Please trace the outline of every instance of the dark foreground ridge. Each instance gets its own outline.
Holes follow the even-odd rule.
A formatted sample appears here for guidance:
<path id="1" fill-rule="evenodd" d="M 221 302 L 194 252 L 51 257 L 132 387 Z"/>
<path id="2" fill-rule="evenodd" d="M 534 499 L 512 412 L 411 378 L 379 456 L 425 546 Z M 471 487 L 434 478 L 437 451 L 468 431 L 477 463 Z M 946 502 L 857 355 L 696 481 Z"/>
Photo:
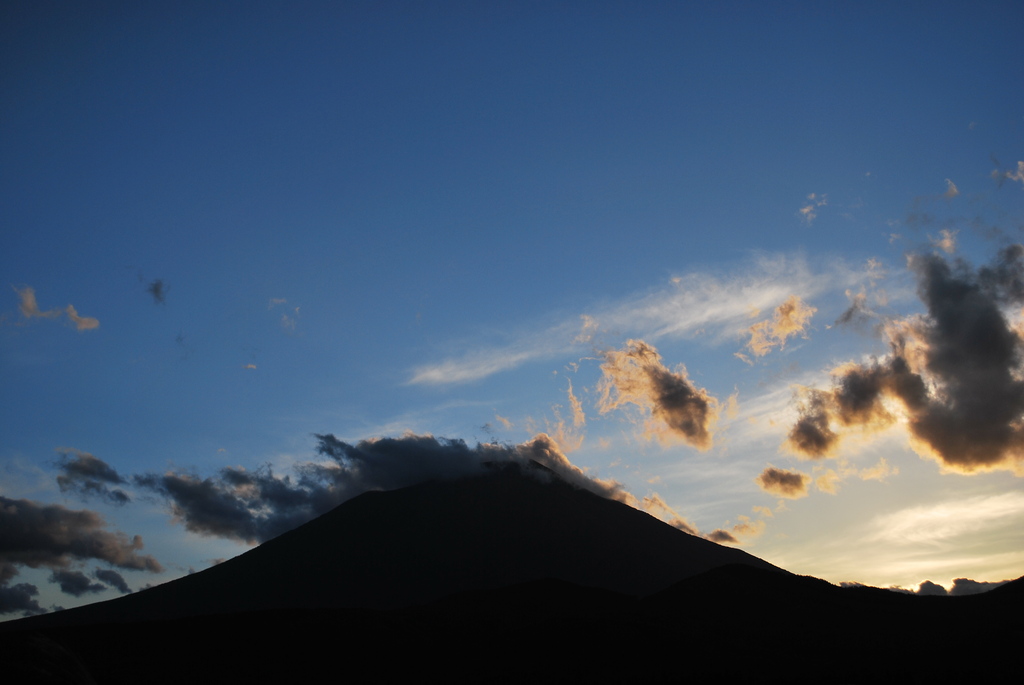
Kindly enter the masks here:
<path id="1" fill-rule="evenodd" d="M 623 682 L 661 680 L 676 682 L 1018 682 L 1022 671 L 1017 649 L 1024 634 L 1022 580 L 982 595 L 963 597 L 918 597 L 869 588 L 839 588 L 817 579 L 792 575 L 746 553 L 691 536 L 630 507 L 574 488 L 545 471 L 509 466 L 476 478 L 428 483 L 396 491 L 366 493 L 311 522 L 221 565 L 158 587 L 110 601 L 0 625 L 0 659 L 11 682 L 119 683 L 288 682 L 320 681 L 325 675 L 354 682 Z"/>

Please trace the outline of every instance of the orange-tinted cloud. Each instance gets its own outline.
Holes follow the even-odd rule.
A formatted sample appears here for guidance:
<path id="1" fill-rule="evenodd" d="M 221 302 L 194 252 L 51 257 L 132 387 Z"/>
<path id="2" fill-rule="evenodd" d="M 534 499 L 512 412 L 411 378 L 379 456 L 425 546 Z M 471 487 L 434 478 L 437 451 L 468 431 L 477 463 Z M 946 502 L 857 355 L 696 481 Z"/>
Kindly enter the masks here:
<path id="1" fill-rule="evenodd" d="M 774 310 L 772 319 L 759 322 L 750 327 L 748 331 L 751 337 L 746 346 L 757 356 L 764 356 L 775 347 L 783 348 L 787 339 L 798 334 L 803 334 L 809 321 L 817 310 L 803 302 L 799 296 L 792 295 Z"/>
<path id="2" fill-rule="evenodd" d="M 678 529 L 693 535 L 701 536 L 698 528 L 679 514 L 670 506 L 656 493 L 652 494 L 642 499 L 642 508 L 649 513 L 663 520 Z"/>
<path id="3" fill-rule="evenodd" d="M 21 289 L 13 288 L 20 298 L 19 309 L 23 316 L 27 318 L 57 318 L 62 314 L 66 314 L 78 331 L 91 330 L 99 327 L 99 322 L 97 318 L 80 316 L 73 305 L 69 304 L 62 310 L 58 308 L 45 311 L 39 309 L 34 289 L 27 286 Z"/>
<path id="4" fill-rule="evenodd" d="M 60 309 L 54 309 L 46 311 L 41 311 L 38 306 L 34 289 L 27 286 L 21 289 L 13 288 L 20 298 L 19 309 L 23 316 L 27 318 L 55 318 L 59 316 L 63 313 Z"/>
<path id="5" fill-rule="evenodd" d="M 65 311 L 70 320 L 74 323 L 78 331 L 89 330 L 94 329 L 99 327 L 99 323 L 98 319 L 91 317 L 85 317 L 79 316 L 77 312 L 73 306 L 69 304 Z"/>
<path id="6" fill-rule="evenodd" d="M 699 449 L 708 449 L 712 443 L 712 427 L 719 413 L 719 401 L 701 388 L 694 386 L 688 378 L 685 368 L 681 366 L 674 372 L 665 367 L 656 349 L 642 340 L 629 340 L 625 349 L 604 352 L 605 363 L 601 367 L 603 374 L 599 387 L 601 393 L 597 408 L 603 414 L 627 404 L 632 404 L 649 413 L 651 418 L 648 422 L 644 433 L 646 437 L 657 437 L 663 440 L 680 439 Z"/>
<path id="7" fill-rule="evenodd" d="M 761 535 L 764 531 L 766 524 L 763 520 L 752 520 L 749 516 L 739 515 L 738 522 L 729 529 L 717 529 L 713 531 L 706 536 L 709 540 L 723 544 L 739 544 L 744 539 Z"/>

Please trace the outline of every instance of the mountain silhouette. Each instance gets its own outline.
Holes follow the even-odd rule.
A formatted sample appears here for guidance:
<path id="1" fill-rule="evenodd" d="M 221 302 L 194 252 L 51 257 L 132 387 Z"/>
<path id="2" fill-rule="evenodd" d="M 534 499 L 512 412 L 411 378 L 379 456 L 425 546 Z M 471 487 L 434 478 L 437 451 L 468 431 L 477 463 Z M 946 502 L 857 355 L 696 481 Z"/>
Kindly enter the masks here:
<path id="1" fill-rule="evenodd" d="M 1020 580 L 981 596 L 919 597 L 873 588 L 840 588 L 819 579 L 794 575 L 744 552 L 692 536 L 631 507 L 570 485 L 540 465 L 505 463 L 479 476 L 425 483 L 393 491 L 363 493 L 313 521 L 210 569 L 114 600 L 0 624 L 0 661 L 13 682 L 114 683 L 297 682 L 332 677 L 357 682 L 625 682 L 640 681 L 732 682 L 1018 682 L 1021 669 L 1017 655 L 1024 601 Z"/>
<path id="2" fill-rule="evenodd" d="M 493 465 L 484 475 L 427 482 L 398 490 L 365 492 L 316 519 L 221 564 L 165 584 L 116 599 L 30 619 L 40 624 L 179 618 L 188 616 L 290 608 L 354 608 L 395 609 L 428 602 L 459 592 L 497 588 L 547 578 L 639 597 L 657 592 L 686 577 L 724 565 L 738 563 L 779 570 L 755 556 L 690 535 L 632 507 L 569 484 L 538 463 Z"/>

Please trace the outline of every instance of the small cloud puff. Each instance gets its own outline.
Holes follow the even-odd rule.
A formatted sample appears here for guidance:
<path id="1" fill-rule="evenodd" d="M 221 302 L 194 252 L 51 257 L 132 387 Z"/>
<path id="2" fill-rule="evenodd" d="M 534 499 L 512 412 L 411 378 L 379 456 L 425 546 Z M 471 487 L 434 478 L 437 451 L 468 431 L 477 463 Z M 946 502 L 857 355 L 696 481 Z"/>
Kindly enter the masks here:
<path id="1" fill-rule="evenodd" d="M 828 205 L 827 196 L 823 194 L 819 196 L 815 193 L 812 193 L 807 196 L 808 204 L 802 207 L 798 211 L 798 216 L 807 223 L 810 224 L 817 218 L 817 208 Z"/>
<path id="2" fill-rule="evenodd" d="M 755 356 L 764 356 L 774 348 L 784 348 L 787 339 L 798 334 L 804 334 L 807 325 L 817 309 L 803 302 L 799 296 L 791 295 L 788 299 L 776 308 L 773 313 L 772 319 L 759 322 L 750 327 L 747 332 L 751 336 L 747 346 Z"/>
<path id="3" fill-rule="evenodd" d="M 804 497 L 808 494 L 809 475 L 796 471 L 789 471 L 769 466 L 754 480 L 762 489 L 771 494 L 789 499 L 796 499 Z"/>

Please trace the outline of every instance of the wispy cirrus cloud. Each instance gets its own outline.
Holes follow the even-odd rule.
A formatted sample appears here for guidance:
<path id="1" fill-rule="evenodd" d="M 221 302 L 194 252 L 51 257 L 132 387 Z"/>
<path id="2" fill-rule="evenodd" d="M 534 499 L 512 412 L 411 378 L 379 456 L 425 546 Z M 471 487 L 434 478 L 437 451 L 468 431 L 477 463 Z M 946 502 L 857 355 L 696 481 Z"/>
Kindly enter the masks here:
<path id="1" fill-rule="evenodd" d="M 822 293 L 857 287 L 877 277 L 877 264 L 856 268 L 838 260 L 814 269 L 800 256 L 760 255 L 731 273 L 719 274 L 700 272 L 675 277 L 667 284 L 645 293 L 632 295 L 594 309 L 545 329 L 519 333 L 507 345 L 465 350 L 446 359 L 416 367 L 412 371 L 408 384 L 447 384 L 471 382 L 513 369 L 529 362 L 570 354 L 590 354 L 604 340 L 615 335 L 614 346 L 629 338 L 655 342 L 661 339 L 701 336 L 715 343 L 738 339 L 750 328 L 750 311 L 773 309 L 793 295 L 806 299 Z"/>
<path id="2" fill-rule="evenodd" d="M 1024 515 L 1024 493 L 1008 492 L 1003 494 L 981 496 L 911 507 L 878 516 L 871 520 L 869 540 L 904 544 L 909 543 L 937 544 L 972 534 L 999 524 L 1010 524 Z"/>

